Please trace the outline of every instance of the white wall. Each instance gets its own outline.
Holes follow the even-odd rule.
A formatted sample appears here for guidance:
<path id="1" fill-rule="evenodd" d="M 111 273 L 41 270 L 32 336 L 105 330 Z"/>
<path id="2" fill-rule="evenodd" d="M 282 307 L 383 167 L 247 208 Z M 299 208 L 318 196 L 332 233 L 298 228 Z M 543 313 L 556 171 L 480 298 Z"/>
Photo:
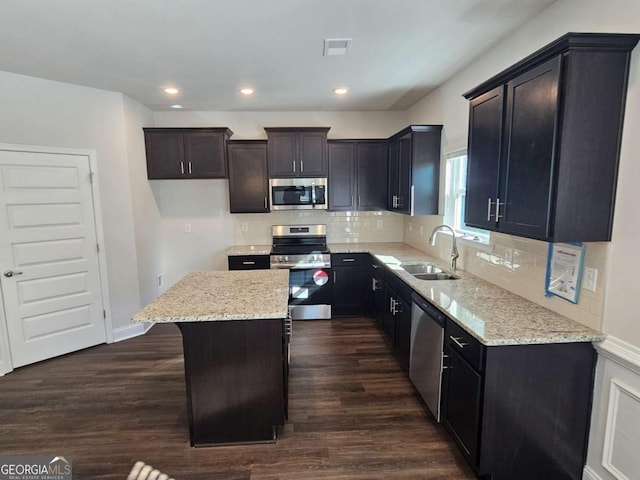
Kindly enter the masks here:
<path id="1" fill-rule="evenodd" d="M 166 286 L 171 285 L 189 271 L 207 269 L 227 269 L 226 250 L 236 244 L 259 243 L 270 243 L 269 225 L 291 220 L 300 223 L 303 219 L 293 219 L 285 214 L 242 215 L 229 213 L 228 180 L 156 180 L 149 182 L 160 212 Z M 264 127 L 311 126 L 330 126 L 329 138 L 386 138 L 407 125 L 405 112 L 155 112 L 155 127 L 229 127 L 234 133 L 231 139 L 267 139 Z M 385 220 L 387 227 L 393 231 L 392 238 L 401 241 L 401 231 L 396 222 Z M 244 222 L 250 223 L 250 232 L 242 232 L 240 226 Z M 185 224 L 191 225 L 191 233 L 185 233 Z M 308 219 L 311 223 L 325 217 L 320 216 Z M 328 219 L 328 224 L 337 218 Z M 345 229 L 350 227 L 339 225 Z"/>
<path id="2" fill-rule="evenodd" d="M 128 326 L 131 317 L 140 307 L 133 217 L 123 122 L 123 98 L 121 94 L 9 73 L 0 72 L 0 142 L 44 146 L 76 148 L 97 151 L 98 172 L 105 240 L 103 247 L 106 253 L 113 328 L 117 330 Z"/>
<path id="3" fill-rule="evenodd" d="M 640 234 L 637 210 L 640 199 L 637 181 L 640 176 L 640 139 L 637 134 L 640 129 L 640 47 L 636 47 L 633 55 L 622 145 L 613 237 L 611 244 L 589 244 L 586 250 L 596 252 L 588 262 L 597 262 L 600 270 L 601 299 L 588 297 L 590 317 L 576 308 L 563 313 L 587 324 L 601 328 L 611 338 L 601 346 L 608 356 L 600 355 L 596 383 L 590 448 L 585 478 L 597 479 L 636 478 L 640 467 L 638 437 L 627 437 L 626 444 L 615 443 L 613 448 L 619 448 L 612 456 L 621 468 L 617 473 L 602 463 L 606 427 L 614 428 L 608 418 L 611 380 L 622 375 L 617 369 L 625 370 L 624 380 L 632 391 L 640 392 L 640 369 L 627 368 L 631 365 L 640 366 L 640 309 L 636 298 L 639 284 L 636 273 L 640 270 L 640 251 L 636 240 Z M 607 32 L 640 33 L 640 3 L 636 0 L 559 0 L 487 52 L 407 112 L 410 123 L 444 123 L 443 152 L 466 146 L 467 140 L 468 104 L 461 94 L 567 32 Z M 405 220 L 405 239 L 422 242 L 413 227 L 420 224 L 428 227 L 439 221 L 439 217 Z M 629 417 L 617 420 L 620 425 L 636 425 L 640 404 L 637 400 L 631 400 L 617 414 Z M 535 260 L 537 245 L 522 246 L 523 252 Z M 501 236 L 496 244 L 518 244 L 517 238 Z M 518 289 L 517 282 L 506 281 L 505 288 Z M 602 319 L 598 325 L 593 325 L 593 315 Z M 446 251 L 435 249 L 434 253 L 444 256 Z M 498 253 L 498 261 L 505 258 Z M 407 233 L 412 222 L 412 232 Z"/>
<path id="4" fill-rule="evenodd" d="M 129 168 L 129 179 L 131 191 L 137 258 L 138 280 L 142 305 L 146 305 L 156 298 L 161 291 L 157 283 L 157 275 L 163 273 L 162 228 L 160 211 L 147 178 L 143 127 L 154 125 L 153 112 L 124 95 L 123 109 L 124 113 L 125 143 Z"/>

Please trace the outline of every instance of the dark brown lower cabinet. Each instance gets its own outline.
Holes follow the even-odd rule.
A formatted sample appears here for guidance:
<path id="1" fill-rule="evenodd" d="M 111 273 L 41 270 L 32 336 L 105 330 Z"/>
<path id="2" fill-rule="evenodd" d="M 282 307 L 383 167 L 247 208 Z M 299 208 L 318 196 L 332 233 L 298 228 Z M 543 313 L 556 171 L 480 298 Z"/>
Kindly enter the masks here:
<path id="1" fill-rule="evenodd" d="M 230 255 L 228 258 L 228 270 L 242 270 L 265 269 L 270 269 L 270 255 Z"/>
<path id="2" fill-rule="evenodd" d="M 410 348 L 411 322 L 411 305 L 410 301 L 412 289 L 403 282 L 390 275 L 385 279 L 385 311 L 382 317 L 382 328 L 387 337 L 400 364 L 404 371 L 408 373 L 409 368 Z"/>
<path id="3" fill-rule="evenodd" d="M 447 400 L 444 404 L 446 410 L 443 414 L 445 424 L 469 460 L 474 465 L 477 461 L 477 457 L 479 437 L 482 377 L 462 359 L 462 357 L 446 345 L 444 350 L 448 363 L 447 368 L 448 372 L 447 379 Z"/>
<path id="4" fill-rule="evenodd" d="M 495 480 L 551 480 L 581 480 L 586 456 L 595 362 L 595 353 L 591 343 L 575 343 L 532 345 L 483 346 L 453 322 L 448 321 L 445 335 L 445 368 L 443 377 L 442 402 L 443 422 L 480 478 Z"/>
<path id="5" fill-rule="evenodd" d="M 370 312 L 378 326 L 382 326 L 386 303 L 385 300 L 385 294 L 384 267 L 378 262 L 372 260 L 370 271 L 368 290 L 369 290 L 368 297 Z"/>
<path id="6" fill-rule="evenodd" d="M 287 370 L 283 353 L 286 337 L 285 319 L 248 320 L 177 323 L 183 338 L 183 343 L 190 439 L 192 446 L 239 444 L 276 441 L 277 426 L 285 425 L 286 401 Z"/>
<path id="7" fill-rule="evenodd" d="M 333 280 L 332 315 L 360 315 L 365 313 L 367 308 L 367 292 L 370 254 L 354 253 L 356 254 L 335 254 L 331 255 Z"/>

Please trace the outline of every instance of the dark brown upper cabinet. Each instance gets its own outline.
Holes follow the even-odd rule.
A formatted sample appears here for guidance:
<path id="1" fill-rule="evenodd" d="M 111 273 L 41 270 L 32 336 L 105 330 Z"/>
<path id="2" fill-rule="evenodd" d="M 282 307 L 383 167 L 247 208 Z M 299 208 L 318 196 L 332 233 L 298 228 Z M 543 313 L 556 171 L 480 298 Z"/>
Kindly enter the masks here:
<path id="1" fill-rule="evenodd" d="M 388 189 L 387 210 L 412 215 L 438 215 L 440 162 L 441 152 L 441 135 L 442 125 L 412 125 L 392 136 L 389 140 Z"/>
<path id="2" fill-rule="evenodd" d="M 233 132 L 227 128 L 144 128 L 147 165 L 147 175 L 149 179 L 192 179 L 227 178 L 226 151 L 226 142 Z"/>
<path id="3" fill-rule="evenodd" d="M 230 213 L 266 213 L 270 211 L 268 199 L 269 198 L 267 164 L 267 141 L 247 140 L 245 141 L 231 141 L 227 142 L 228 158 L 229 185 Z"/>
<path id="4" fill-rule="evenodd" d="M 270 178 L 301 177 L 327 177 L 327 134 L 330 127 L 292 128 L 265 128 L 268 138 L 268 158 Z"/>
<path id="5" fill-rule="evenodd" d="M 345 210 L 349 211 L 360 210 L 382 210 L 386 208 L 387 184 L 387 165 L 388 149 L 386 140 L 333 140 L 328 142 L 329 156 L 329 173 L 328 182 L 329 210 Z"/>
<path id="6" fill-rule="evenodd" d="M 611 236 L 621 137 L 631 52 L 640 39 L 640 35 L 614 34 L 581 34 L 569 33 L 463 95 L 470 101 L 467 185 L 465 219 L 467 225 L 525 237 L 555 242 L 578 241 L 589 242 L 610 240 Z"/>

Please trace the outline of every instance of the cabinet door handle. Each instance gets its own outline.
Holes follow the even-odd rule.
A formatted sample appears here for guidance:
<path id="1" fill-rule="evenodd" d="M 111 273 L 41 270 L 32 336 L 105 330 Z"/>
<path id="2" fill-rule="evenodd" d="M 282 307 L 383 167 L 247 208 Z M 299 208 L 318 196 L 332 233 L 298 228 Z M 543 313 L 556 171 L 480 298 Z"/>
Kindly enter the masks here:
<path id="1" fill-rule="evenodd" d="M 304 171 L 304 164 L 302 158 L 300 161 L 300 172 L 303 173 Z"/>
<path id="2" fill-rule="evenodd" d="M 496 212 L 495 216 L 497 222 L 498 221 L 500 220 L 498 219 L 503 217 L 503 215 L 500 215 L 500 205 L 504 205 L 504 203 L 500 203 L 500 199 L 498 197 L 496 200 Z"/>
<path id="3" fill-rule="evenodd" d="M 336 283 L 337 278 L 336 274 L 336 270 L 333 270 L 333 282 Z"/>
<path id="4" fill-rule="evenodd" d="M 389 309 L 390 313 L 391 313 L 395 315 L 394 308 L 395 299 L 391 297 L 390 298 L 390 304 Z"/>
<path id="5" fill-rule="evenodd" d="M 379 269 L 379 266 L 374 264 L 372 264 L 372 268 L 375 269 Z"/>
<path id="6" fill-rule="evenodd" d="M 354 206 L 355 207 L 354 201 L 354 197 L 355 196 L 351 195 L 351 206 Z"/>
<path id="7" fill-rule="evenodd" d="M 255 265 L 255 261 L 243 261 L 242 264 L 245 265 Z"/>
<path id="8" fill-rule="evenodd" d="M 490 221 L 491 217 L 491 212 L 492 202 L 491 198 L 488 198 L 487 211 L 487 221 Z"/>
<path id="9" fill-rule="evenodd" d="M 411 185 L 410 190 L 410 215 L 412 216 L 414 215 L 415 191 L 415 186 L 413 185 Z"/>
<path id="10" fill-rule="evenodd" d="M 449 337 L 458 347 L 463 348 L 467 345 L 468 345 L 468 343 L 464 343 L 460 341 L 463 338 L 459 337 L 449 336 Z"/>
<path id="11" fill-rule="evenodd" d="M 293 167 L 293 173 L 296 173 L 296 164 L 295 160 L 292 161 Z"/>
<path id="12" fill-rule="evenodd" d="M 268 207 L 268 203 L 267 205 L 268 200 L 267 197 L 264 197 L 264 205 L 265 211 Z"/>
<path id="13" fill-rule="evenodd" d="M 358 208 L 361 204 L 361 197 L 362 196 L 358 195 L 358 201 L 357 206 Z"/>
<path id="14" fill-rule="evenodd" d="M 192 163 L 190 160 L 188 163 L 188 173 L 191 174 L 192 174 Z"/>
<path id="15" fill-rule="evenodd" d="M 183 176 L 185 172 L 184 167 L 184 162 L 181 161 L 180 163 L 181 167 L 181 173 Z"/>
<path id="16" fill-rule="evenodd" d="M 377 279 L 373 278 L 372 279 L 372 291 L 375 292 L 378 290 L 377 287 Z"/>
<path id="17" fill-rule="evenodd" d="M 353 258 L 345 258 L 341 260 L 344 262 L 353 262 L 356 260 Z"/>

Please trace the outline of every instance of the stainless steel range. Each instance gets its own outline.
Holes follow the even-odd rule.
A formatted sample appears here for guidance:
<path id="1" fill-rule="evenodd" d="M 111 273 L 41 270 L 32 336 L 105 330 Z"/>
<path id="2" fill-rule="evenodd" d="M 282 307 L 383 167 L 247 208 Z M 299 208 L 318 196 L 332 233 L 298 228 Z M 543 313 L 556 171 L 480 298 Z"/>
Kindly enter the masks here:
<path id="1" fill-rule="evenodd" d="M 289 294 L 289 310 L 293 320 L 331 319 L 332 283 L 329 281 L 331 277 L 331 259 L 326 240 L 326 225 L 279 225 L 272 227 L 272 237 L 273 241 L 270 259 L 270 269 L 290 269 Z"/>

